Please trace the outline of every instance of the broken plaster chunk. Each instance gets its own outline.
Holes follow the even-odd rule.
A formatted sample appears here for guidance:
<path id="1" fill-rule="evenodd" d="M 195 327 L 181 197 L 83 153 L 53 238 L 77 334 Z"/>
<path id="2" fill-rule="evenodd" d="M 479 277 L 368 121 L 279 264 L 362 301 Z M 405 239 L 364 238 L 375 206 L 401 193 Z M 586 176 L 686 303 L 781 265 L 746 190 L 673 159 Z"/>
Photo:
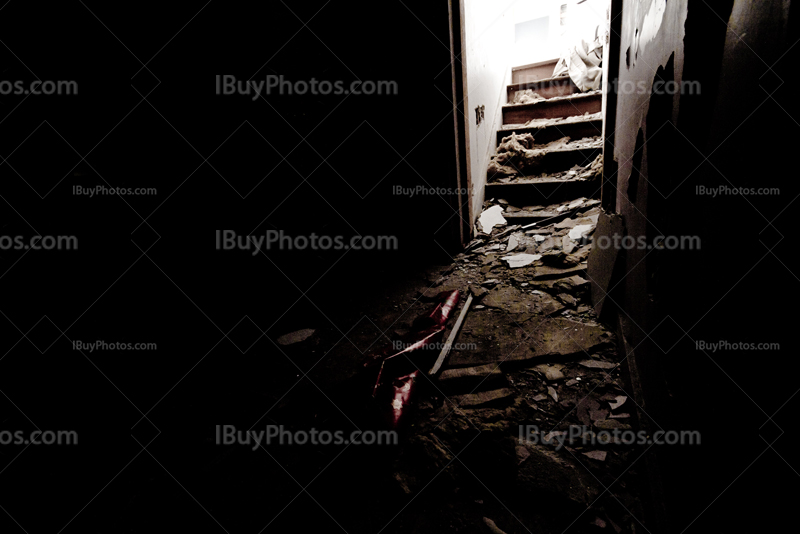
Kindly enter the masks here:
<path id="1" fill-rule="evenodd" d="M 534 367 L 535 370 L 543 374 L 546 380 L 551 382 L 560 380 L 564 378 L 564 374 L 560 371 L 564 366 L 560 364 L 554 364 L 550 365 L 546 364 L 541 364 Z"/>
<path id="2" fill-rule="evenodd" d="M 568 234 L 570 239 L 575 240 L 580 240 L 581 237 L 595 226 L 591 225 L 578 225 L 573 228 Z"/>
<path id="3" fill-rule="evenodd" d="M 281 345 L 289 345 L 297 343 L 304 341 L 312 335 L 316 331 L 312 329 L 303 329 L 294 332 L 288 333 L 284 335 L 277 338 L 277 343 Z"/>
<path id="4" fill-rule="evenodd" d="M 470 291 L 472 294 L 474 298 L 478 300 L 482 298 L 488 293 L 488 289 L 484 287 L 478 286 L 470 286 Z"/>
<path id="5" fill-rule="evenodd" d="M 567 236 L 562 236 L 562 250 L 564 254 L 569 255 L 574 251 L 576 247 L 576 242 L 571 239 Z"/>
<path id="6" fill-rule="evenodd" d="M 512 401 L 515 394 L 514 390 L 507 388 L 503 388 L 497 390 L 466 394 L 452 397 L 451 399 L 457 406 L 467 408 L 472 408 L 485 405 Z"/>
<path id="7" fill-rule="evenodd" d="M 484 524 L 488 527 L 489 531 L 493 534 L 506 534 L 504 531 L 497 527 L 493 520 L 490 519 L 484 516 L 483 520 Z"/>
<path id="8" fill-rule="evenodd" d="M 615 419 L 609 419 L 605 420 L 597 421 L 593 425 L 598 429 L 603 430 L 630 430 L 632 427 Z"/>
<path id="9" fill-rule="evenodd" d="M 620 407 L 627 401 L 628 397 L 620 395 L 615 397 L 615 401 L 613 402 L 609 402 L 609 404 L 612 410 L 616 410 Z"/>
<path id="10" fill-rule="evenodd" d="M 523 253 L 510 256 L 505 256 L 500 259 L 505 260 L 510 268 L 514 268 L 523 267 L 529 265 L 535 261 L 541 259 L 542 255 L 538 254 L 529 254 Z"/>
<path id="11" fill-rule="evenodd" d="M 601 461 L 606 461 L 607 451 L 588 451 L 590 452 L 581 453 L 585 456 L 594 460 Z"/>
<path id="12" fill-rule="evenodd" d="M 601 361 L 597 360 L 583 360 L 578 362 L 579 365 L 589 368 L 606 369 L 612 369 L 618 366 L 617 364 L 610 362 Z"/>
<path id="13" fill-rule="evenodd" d="M 479 222 L 483 232 L 489 234 L 494 226 L 501 226 L 506 224 L 506 220 L 502 215 L 503 207 L 500 205 L 495 205 L 485 210 L 481 215 L 479 219 Z"/>
<path id="14" fill-rule="evenodd" d="M 516 235 L 512 235 L 509 239 L 507 244 L 506 251 L 506 252 L 510 252 L 517 248 L 519 244 L 519 240 Z"/>

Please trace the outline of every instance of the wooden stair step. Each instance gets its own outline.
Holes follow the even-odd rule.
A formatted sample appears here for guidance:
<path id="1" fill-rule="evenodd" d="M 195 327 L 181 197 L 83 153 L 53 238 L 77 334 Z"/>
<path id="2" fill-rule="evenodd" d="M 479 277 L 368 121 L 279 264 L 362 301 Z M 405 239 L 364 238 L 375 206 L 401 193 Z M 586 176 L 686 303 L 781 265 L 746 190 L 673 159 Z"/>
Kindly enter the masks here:
<path id="1" fill-rule="evenodd" d="M 568 170 L 577 165 L 582 167 L 591 164 L 598 156 L 602 154 L 602 140 L 599 139 L 590 143 L 583 143 L 575 148 L 567 146 L 561 149 L 542 150 L 543 156 L 540 164 L 535 170 L 536 173 L 547 173 L 551 174 L 562 171 Z M 487 184 L 498 178 L 502 178 L 509 175 L 490 175 L 487 170 Z"/>
<path id="2" fill-rule="evenodd" d="M 534 119 L 547 119 L 580 115 L 600 112 L 602 108 L 602 91 L 593 91 L 595 92 L 582 93 L 561 97 L 557 97 L 526 104 L 505 104 L 502 109 L 504 125 L 517 124 L 522 124 Z"/>
<path id="3" fill-rule="evenodd" d="M 515 83 L 507 86 L 507 103 L 513 102 L 515 95 L 519 92 L 526 90 L 531 90 L 537 93 L 545 99 L 579 93 L 579 89 L 567 75 L 562 77 L 548 78 L 532 82 Z"/>
<path id="4" fill-rule="evenodd" d="M 575 139 L 598 136 L 602 135 L 602 126 L 603 122 L 601 113 L 592 113 L 592 114 L 564 119 L 553 119 L 535 120 L 528 124 L 503 125 L 497 132 L 497 143 L 500 144 L 503 138 L 513 133 L 521 134 L 530 133 L 534 138 L 537 144 L 549 143 L 565 136 Z"/>
<path id="5" fill-rule="evenodd" d="M 556 65 L 558 62 L 558 58 L 539 62 L 512 68 L 512 84 L 531 82 L 544 79 L 551 78 Z"/>
<path id="6" fill-rule="evenodd" d="M 582 197 L 593 198 L 599 195 L 601 180 L 569 180 L 546 178 L 532 178 L 508 183 L 497 182 L 487 183 L 485 187 L 485 198 L 504 198 L 511 206 L 520 207 L 541 204 L 553 204 Z M 510 224 L 526 224 L 558 215 L 557 213 L 546 212 L 542 210 L 533 212 L 510 212 L 504 211 L 503 215 Z"/>

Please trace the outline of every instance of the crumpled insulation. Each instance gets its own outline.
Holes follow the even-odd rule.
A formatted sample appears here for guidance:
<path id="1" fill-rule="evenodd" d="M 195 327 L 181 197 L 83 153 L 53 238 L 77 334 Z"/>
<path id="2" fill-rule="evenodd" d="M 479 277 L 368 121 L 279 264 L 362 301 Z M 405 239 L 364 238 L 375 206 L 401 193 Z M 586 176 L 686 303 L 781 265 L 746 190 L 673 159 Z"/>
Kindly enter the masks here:
<path id="1" fill-rule="evenodd" d="M 602 56 L 603 46 L 599 25 L 595 30 L 593 39 L 588 42 L 584 39 L 580 39 L 580 42 L 569 47 L 556 65 L 552 77 L 562 76 L 568 74 L 573 83 L 583 92 L 600 89 L 602 78 Z"/>

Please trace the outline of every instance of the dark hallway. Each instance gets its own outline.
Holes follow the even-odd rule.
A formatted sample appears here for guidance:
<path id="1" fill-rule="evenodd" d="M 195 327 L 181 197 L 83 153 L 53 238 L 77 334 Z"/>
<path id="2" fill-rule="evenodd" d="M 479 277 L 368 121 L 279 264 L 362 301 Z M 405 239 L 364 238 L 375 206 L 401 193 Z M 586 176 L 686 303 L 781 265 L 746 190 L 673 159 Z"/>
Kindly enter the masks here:
<path id="1" fill-rule="evenodd" d="M 800 194 L 793 163 L 800 126 L 792 75 L 800 60 L 797 1 L 614 0 L 309 3 L 102 4 L 84 1 L 45 5 L 10 1 L 0 6 L 0 283 L 3 289 L 0 310 L 0 529 L 3 533 L 166 532 L 261 533 L 316 529 L 360 533 L 658 533 L 776 529 L 792 522 L 798 472 L 791 418 L 800 405 L 794 358 L 800 286 L 791 233 Z"/>

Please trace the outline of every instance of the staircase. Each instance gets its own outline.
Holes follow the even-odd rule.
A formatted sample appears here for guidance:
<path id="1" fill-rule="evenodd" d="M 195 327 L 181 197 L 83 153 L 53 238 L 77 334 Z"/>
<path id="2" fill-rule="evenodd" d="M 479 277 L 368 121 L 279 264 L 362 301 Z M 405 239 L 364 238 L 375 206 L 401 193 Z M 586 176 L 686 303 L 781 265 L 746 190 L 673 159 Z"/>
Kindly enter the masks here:
<path id="1" fill-rule="evenodd" d="M 533 145 L 526 148 L 534 151 L 535 167 L 520 169 L 513 165 L 504 167 L 515 169 L 513 174 L 488 170 L 485 199 L 502 199 L 508 203 L 503 215 L 512 224 L 525 224 L 539 220 L 547 211 L 545 207 L 581 197 L 599 198 L 600 188 L 599 167 L 595 161 L 602 153 L 602 93 L 598 91 L 581 93 L 568 77 L 551 77 L 555 61 L 512 69 L 512 84 L 507 86 L 507 104 L 502 107 L 503 126 L 497 131 L 497 147 L 512 134 L 524 136 L 528 133 L 533 139 Z"/>

